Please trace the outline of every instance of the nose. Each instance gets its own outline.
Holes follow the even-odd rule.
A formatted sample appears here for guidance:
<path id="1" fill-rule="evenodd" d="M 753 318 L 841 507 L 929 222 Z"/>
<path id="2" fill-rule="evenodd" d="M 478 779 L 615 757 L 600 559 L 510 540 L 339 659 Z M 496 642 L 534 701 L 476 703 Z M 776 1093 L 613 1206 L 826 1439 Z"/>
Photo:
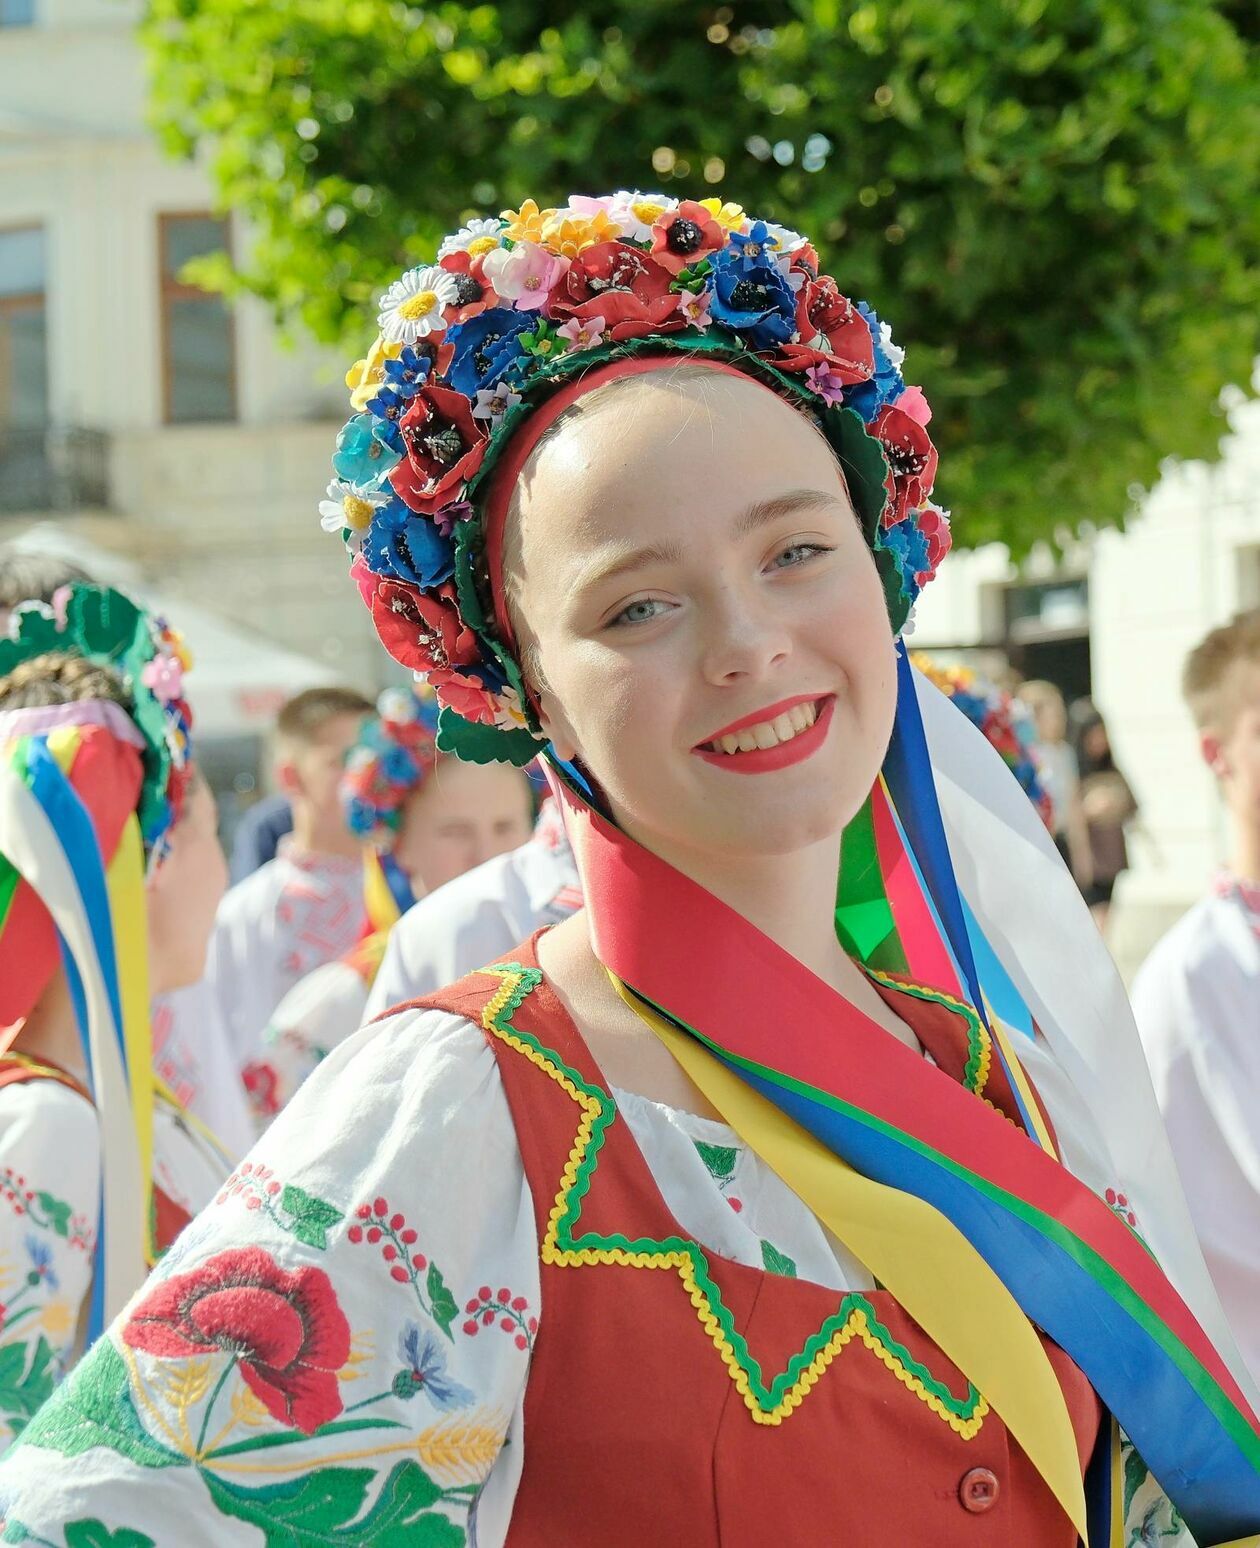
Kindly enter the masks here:
<path id="1" fill-rule="evenodd" d="M 767 675 L 791 653 L 791 637 L 782 617 L 769 601 L 756 595 L 755 591 L 730 586 L 722 589 L 705 613 L 701 666 L 705 679 L 716 685 L 727 685 L 743 680 L 755 681 Z"/>

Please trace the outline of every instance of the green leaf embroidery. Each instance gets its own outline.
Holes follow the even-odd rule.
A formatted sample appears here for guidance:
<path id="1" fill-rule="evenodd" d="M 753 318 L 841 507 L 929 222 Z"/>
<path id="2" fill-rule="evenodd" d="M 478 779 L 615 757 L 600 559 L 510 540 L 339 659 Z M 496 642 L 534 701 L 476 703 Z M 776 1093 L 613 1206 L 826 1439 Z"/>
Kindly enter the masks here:
<path id="1" fill-rule="evenodd" d="M 763 1239 L 761 1243 L 763 1266 L 767 1272 L 789 1278 L 797 1278 L 797 1266 L 791 1257 L 775 1248 L 773 1244 Z"/>
<path id="2" fill-rule="evenodd" d="M 396 1464 L 383 1483 L 375 1503 L 365 1516 L 360 1516 L 374 1474 L 371 1469 L 325 1468 L 285 1482 L 249 1489 L 206 1472 L 203 1476 L 219 1512 L 253 1525 L 262 1531 L 267 1548 L 319 1548 L 323 1545 L 354 1545 L 358 1548 L 464 1548 L 466 1532 L 442 1513 L 431 1510 L 441 1497 L 441 1491 L 416 1462 L 409 1460 Z"/>
<path id="3" fill-rule="evenodd" d="M 707 1144 L 695 1141 L 696 1148 L 712 1177 L 716 1180 L 721 1181 L 729 1179 L 732 1175 L 739 1156 L 738 1148 Z"/>
<path id="4" fill-rule="evenodd" d="M 142 1467 L 156 1468 L 187 1465 L 187 1458 L 155 1441 L 143 1428 L 132 1401 L 125 1362 L 108 1338 L 102 1338 L 28 1425 L 17 1444 L 38 1446 L 71 1458 L 98 1448 L 110 1449 Z"/>
<path id="5" fill-rule="evenodd" d="M 280 1198 L 281 1208 L 293 1218 L 287 1228 L 301 1243 L 319 1250 L 327 1250 L 327 1232 L 344 1218 L 343 1212 L 323 1200 L 311 1195 L 295 1184 L 287 1184 Z"/>
<path id="6" fill-rule="evenodd" d="M 88 1518 L 67 1525 L 64 1532 L 66 1548 L 155 1548 L 154 1540 L 142 1532 L 124 1527 L 110 1531 L 98 1518 Z"/>
<path id="7" fill-rule="evenodd" d="M 47 1222 L 57 1235 L 67 1239 L 69 1233 L 69 1225 L 72 1213 L 71 1205 L 42 1190 L 37 1193 L 38 1202 L 48 1218 Z"/>
<path id="8" fill-rule="evenodd" d="M 1124 1512 L 1127 1519 L 1135 1497 L 1149 1475 L 1149 1470 L 1136 1450 L 1129 1446 L 1126 1450 L 1124 1458 Z"/>
<path id="9" fill-rule="evenodd" d="M 432 1316 L 444 1333 L 450 1336 L 450 1326 L 458 1312 L 458 1305 L 446 1284 L 440 1271 L 435 1263 L 430 1263 L 426 1281 L 426 1286 L 431 1305 Z"/>
<path id="10" fill-rule="evenodd" d="M 27 1365 L 28 1344 L 16 1342 L 0 1348 L 0 1411 L 14 1435 L 20 1434 L 30 1419 L 51 1394 L 54 1383 L 53 1350 L 41 1333 L 36 1342 Z"/>

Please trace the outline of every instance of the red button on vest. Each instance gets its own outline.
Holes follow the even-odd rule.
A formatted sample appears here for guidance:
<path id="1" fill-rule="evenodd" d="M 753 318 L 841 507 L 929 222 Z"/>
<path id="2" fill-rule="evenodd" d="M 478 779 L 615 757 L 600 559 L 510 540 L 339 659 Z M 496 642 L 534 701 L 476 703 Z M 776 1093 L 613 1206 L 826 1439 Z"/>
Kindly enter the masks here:
<path id="1" fill-rule="evenodd" d="M 959 1497 L 964 1508 L 971 1513 L 980 1514 L 986 1512 L 996 1504 L 1000 1490 L 998 1479 L 990 1469 L 976 1467 L 965 1474 L 959 1485 Z"/>

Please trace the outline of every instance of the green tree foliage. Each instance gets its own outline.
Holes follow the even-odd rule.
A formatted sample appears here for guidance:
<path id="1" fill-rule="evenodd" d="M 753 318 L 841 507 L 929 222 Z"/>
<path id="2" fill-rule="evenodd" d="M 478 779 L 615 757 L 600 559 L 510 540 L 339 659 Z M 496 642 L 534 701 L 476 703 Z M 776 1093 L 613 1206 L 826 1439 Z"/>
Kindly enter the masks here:
<path id="1" fill-rule="evenodd" d="M 282 318 L 361 353 L 378 289 L 468 214 L 625 186 L 723 196 L 811 233 L 843 288 L 885 310 L 910 350 L 909 378 L 928 385 L 943 462 L 937 493 L 956 509 L 958 535 L 970 544 L 1001 536 L 1018 549 L 1063 525 L 1122 521 L 1134 488 L 1151 483 L 1163 456 L 1214 456 L 1224 426 L 1218 400 L 1225 383 L 1247 385 L 1260 341 L 1260 94 L 1249 8 L 1229 0 L 771 0 L 714 7 L 687 0 L 519 0 L 413 8 L 393 0 L 153 0 L 146 24 L 156 122 L 174 151 L 208 153 L 223 205 L 247 216 L 256 237 L 241 274 L 214 279 L 262 295 Z"/>

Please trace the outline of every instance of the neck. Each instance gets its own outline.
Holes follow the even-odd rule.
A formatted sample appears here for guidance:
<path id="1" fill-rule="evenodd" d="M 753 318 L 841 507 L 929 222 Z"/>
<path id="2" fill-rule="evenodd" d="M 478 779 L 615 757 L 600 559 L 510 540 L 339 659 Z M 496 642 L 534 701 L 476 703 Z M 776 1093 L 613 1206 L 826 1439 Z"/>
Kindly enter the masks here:
<path id="1" fill-rule="evenodd" d="M 15 1042 L 15 1049 L 31 1057 L 50 1061 L 77 1078 L 85 1081 L 87 1074 L 78 1028 L 64 972 L 59 968 L 25 1023 Z"/>
<path id="2" fill-rule="evenodd" d="M 295 807 L 292 833 L 294 845 L 304 852 L 327 855 L 335 858 L 352 859 L 361 853 L 360 841 L 348 831 L 339 815 L 335 821 L 322 820 L 314 813 Z"/>
<path id="3" fill-rule="evenodd" d="M 1229 860 L 1230 868 L 1237 877 L 1253 884 L 1260 884 L 1260 822 L 1245 823 L 1240 821 L 1235 824 L 1234 840 Z"/>

